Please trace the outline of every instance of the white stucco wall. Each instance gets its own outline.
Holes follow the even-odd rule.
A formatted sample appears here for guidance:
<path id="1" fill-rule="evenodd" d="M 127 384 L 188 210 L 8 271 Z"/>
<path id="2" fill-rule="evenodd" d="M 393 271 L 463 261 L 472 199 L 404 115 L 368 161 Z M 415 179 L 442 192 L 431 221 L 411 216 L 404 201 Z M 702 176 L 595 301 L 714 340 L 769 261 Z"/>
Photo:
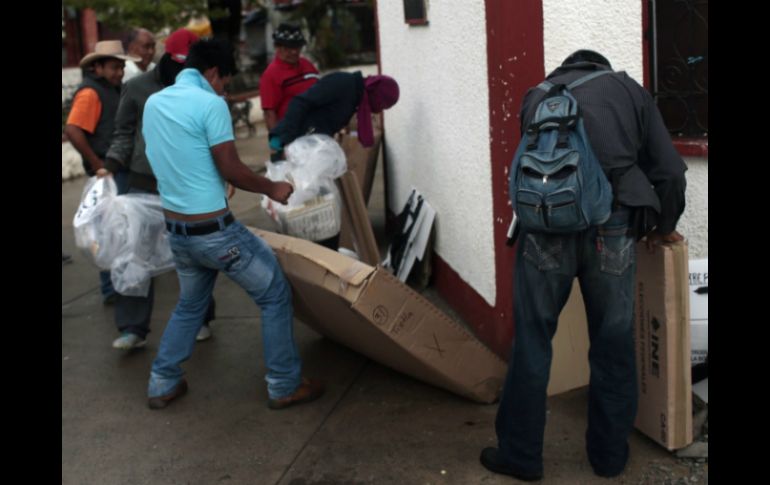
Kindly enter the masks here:
<path id="1" fill-rule="evenodd" d="M 687 188 L 685 193 L 686 203 L 685 210 L 677 226 L 677 230 L 688 239 L 688 251 L 690 259 L 708 258 L 708 161 L 704 159 L 690 158 L 684 158 L 689 170 L 686 172 Z"/>
<path id="2" fill-rule="evenodd" d="M 404 22 L 403 1 L 377 1 L 380 31 L 382 72 L 398 80 L 401 90 L 399 103 L 385 113 L 390 210 L 399 213 L 414 185 L 437 211 L 435 251 L 476 291 L 491 305 L 495 305 L 495 276 L 489 131 L 486 32 L 484 0 L 429 1 L 427 5 L 429 27 L 410 27 Z"/>
<path id="3" fill-rule="evenodd" d="M 402 87 L 399 104 L 385 113 L 390 210 L 400 212 L 412 186 L 416 187 L 437 210 L 435 251 L 491 305 L 495 305 L 495 279 L 489 137 L 488 92 L 485 9 L 483 0 L 426 0 L 428 27 L 409 27 L 403 19 L 403 1 L 378 1 L 382 73 L 394 76 Z M 544 65 L 546 74 L 558 67 L 566 56 L 581 48 L 596 50 L 607 57 L 615 70 L 623 70 L 639 82 L 643 82 L 642 4 L 637 0 L 543 0 L 544 42 Z M 691 258 L 704 257 L 708 254 L 707 160 L 690 159 L 688 163 L 687 208 L 678 229 L 689 238 Z"/>
<path id="4" fill-rule="evenodd" d="M 633 78 L 642 84 L 643 78 L 642 35 L 642 3 L 638 0 L 543 0 L 544 50 L 545 72 L 549 73 L 561 64 L 568 55 L 579 49 L 589 49 L 602 53 L 610 62 L 614 70 L 624 70 Z"/>
<path id="5" fill-rule="evenodd" d="M 73 95 L 76 88 L 82 81 L 82 73 L 81 69 L 76 67 L 77 68 L 62 68 L 62 103 L 69 97 Z"/>
<path id="6" fill-rule="evenodd" d="M 639 83 L 643 83 L 644 65 L 643 61 L 642 6 L 638 0 L 593 0 L 589 2 L 582 0 L 543 0 L 544 32 L 544 61 L 546 74 L 557 68 L 567 56 L 578 49 L 590 49 L 602 53 L 610 62 L 614 70 L 624 70 Z M 688 166 L 686 200 L 687 205 L 677 229 L 688 238 L 690 259 L 708 257 L 708 160 L 691 158 L 685 160 Z"/>

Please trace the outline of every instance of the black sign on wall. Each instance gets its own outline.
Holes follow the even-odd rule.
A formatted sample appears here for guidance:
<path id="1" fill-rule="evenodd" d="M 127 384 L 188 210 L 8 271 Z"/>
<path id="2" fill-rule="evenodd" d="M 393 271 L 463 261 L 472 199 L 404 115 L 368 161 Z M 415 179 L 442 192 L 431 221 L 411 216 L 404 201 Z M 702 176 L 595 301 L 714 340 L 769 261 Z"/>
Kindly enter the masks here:
<path id="1" fill-rule="evenodd" d="M 425 0 L 403 0 L 405 21 L 407 24 L 414 25 L 427 25 L 428 23 L 425 5 Z"/>

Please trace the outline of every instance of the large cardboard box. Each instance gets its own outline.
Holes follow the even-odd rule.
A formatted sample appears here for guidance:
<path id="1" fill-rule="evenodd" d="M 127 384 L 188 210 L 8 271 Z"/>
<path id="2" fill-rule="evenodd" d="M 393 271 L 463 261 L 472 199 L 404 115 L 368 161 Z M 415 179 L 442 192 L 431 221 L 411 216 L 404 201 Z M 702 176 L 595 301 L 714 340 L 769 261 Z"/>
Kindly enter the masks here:
<path id="1" fill-rule="evenodd" d="M 549 383 L 546 393 L 550 396 L 588 385 L 590 377 L 590 369 L 588 359 L 589 341 L 586 312 L 578 282 L 575 278 L 569 298 L 559 317 L 557 330 L 552 340 L 552 360 Z"/>
<path id="2" fill-rule="evenodd" d="M 689 263 L 689 271 L 691 342 L 691 359 L 692 365 L 704 363 L 708 354 L 708 258 L 704 259 L 692 260 Z"/>
<path id="3" fill-rule="evenodd" d="M 506 363 L 484 345 L 459 323 L 450 318 L 381 267 L 373 267 L 308 241 L 251 228 L 253 232 L 263 238 L 274 250 L 282 267 L 292 286 L 295 316 L 325 336 L 396 370 L 478 402 L 491 403 L 499 397 L 507 368 Z"/>
<path id="4" fill-rule="evenodd" d="M 643 242 L 637 245 L 636 308 L 635 314 L 636 350 L 639 393 L 639 407 L 635 425 L 640 431 L 670 450 L 681 448 L 692 442 L 692 404 L 688 255 L 686 242 L 657 246 L 654 254 L 649 254 Z"/>

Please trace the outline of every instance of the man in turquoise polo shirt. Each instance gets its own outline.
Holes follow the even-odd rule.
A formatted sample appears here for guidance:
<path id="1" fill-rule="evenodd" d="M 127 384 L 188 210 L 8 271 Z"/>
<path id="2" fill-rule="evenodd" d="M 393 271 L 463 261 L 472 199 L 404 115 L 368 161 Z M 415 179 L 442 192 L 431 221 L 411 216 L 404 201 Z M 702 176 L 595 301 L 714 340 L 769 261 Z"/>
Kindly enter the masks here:
<path id="1" fill-rule="evenodd" d="M 225 181 L 242 190 L 263 194 L 285 205 L 293 190 L 292 185 L 256 175 L 240 160 L 235 147 L 230 115 L 226 102 L 222 97 L 226 85 L 236 70 L 234 58 L 227 44 L 216 40 L 203 40 L 191 47 L 183 70 L 177 76 L 175 84 L 151 96 L 145 106 L 142 131 L 146 142 L 146 154 L 156 177 L 180 284 L 179 300 L 162 336 L 157 356 L 153 363 L 148 388 L 148 404 L 151 409 L 161 409 L 188 390 L 180 364 L 190 357 L 210 300 L 217 275 L 221 271 L 243 288 L 261 309 L 262 332 L 269 408 L 278 409 L 319 398 L 324 390 L 320 382 L 301 377 L 301 360 L 294 341 L 291 290 L 271 248 L 234 219 L 227 205 Z"/>

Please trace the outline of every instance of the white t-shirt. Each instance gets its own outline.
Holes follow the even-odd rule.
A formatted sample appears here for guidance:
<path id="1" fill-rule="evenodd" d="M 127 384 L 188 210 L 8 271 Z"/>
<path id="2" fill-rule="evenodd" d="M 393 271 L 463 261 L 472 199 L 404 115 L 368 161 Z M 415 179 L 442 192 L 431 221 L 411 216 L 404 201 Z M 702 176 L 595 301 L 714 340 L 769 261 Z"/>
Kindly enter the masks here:
<path id="1" fill-rule="evenodd" d="M 124 83 L 125 83 L 132 78 L 137 76 L 154 68 L 156 64 L 153 62 L 150 63 L 146 71 L 142 71 L 137 65 L 134 61 L 125 61 L 124 75 L 122 81 Z"/>

